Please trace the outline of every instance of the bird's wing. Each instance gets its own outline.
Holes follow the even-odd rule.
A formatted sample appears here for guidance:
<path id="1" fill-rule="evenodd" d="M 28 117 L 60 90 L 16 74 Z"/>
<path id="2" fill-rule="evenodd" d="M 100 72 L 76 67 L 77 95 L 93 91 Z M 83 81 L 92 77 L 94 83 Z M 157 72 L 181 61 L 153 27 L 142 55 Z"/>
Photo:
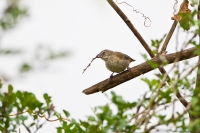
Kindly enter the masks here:
<path id="1" fill-rule="evenodd" d="M 131 62 L 136 60 L 133 59 L 129 56 L 125 54 L 124 55 L 124 59 L 129 60 L 130 60 Z"/>
<path id="2" fill-rule="evenodd" d="M 136 60 L 133 59 L 129 56 L 120 52 L 114 52 L 117 56 L 119 59 L 129 60 L 131 62 Z"/>
<path id="3" fill-rule="evenodd" d="M 113 52 L 113 53 L 115 56 L 114 57 L 119 59 L 120 60 L 124 59 L 124 54 L 120 52 Z"/>

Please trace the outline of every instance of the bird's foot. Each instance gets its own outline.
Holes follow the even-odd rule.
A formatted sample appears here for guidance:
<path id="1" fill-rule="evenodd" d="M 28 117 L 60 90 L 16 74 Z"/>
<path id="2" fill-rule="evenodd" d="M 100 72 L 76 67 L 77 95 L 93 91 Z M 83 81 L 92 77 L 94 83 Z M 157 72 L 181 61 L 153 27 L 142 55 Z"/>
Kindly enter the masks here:
<path id="1" fill-rule="evenodd" d="M 113 76 L 113 72 L 110 76 L 109 81 L 110 82 L 112 82 Z"/>

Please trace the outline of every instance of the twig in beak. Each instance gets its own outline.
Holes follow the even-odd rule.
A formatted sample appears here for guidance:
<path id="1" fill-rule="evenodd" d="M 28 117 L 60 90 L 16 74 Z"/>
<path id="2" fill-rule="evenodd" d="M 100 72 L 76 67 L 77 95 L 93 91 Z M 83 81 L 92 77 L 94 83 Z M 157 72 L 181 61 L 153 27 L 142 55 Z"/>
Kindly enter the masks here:
<path id="1" fill-rule="evenodd" d="M 97 57 L 98 59 L 98 54 L 96 57 L 92 58 L 92 60 L 84 70 L 83 68 L 83 72 L 82 75 L 84 73 L 89 66 L 91 66 L 91 64 Z"/>

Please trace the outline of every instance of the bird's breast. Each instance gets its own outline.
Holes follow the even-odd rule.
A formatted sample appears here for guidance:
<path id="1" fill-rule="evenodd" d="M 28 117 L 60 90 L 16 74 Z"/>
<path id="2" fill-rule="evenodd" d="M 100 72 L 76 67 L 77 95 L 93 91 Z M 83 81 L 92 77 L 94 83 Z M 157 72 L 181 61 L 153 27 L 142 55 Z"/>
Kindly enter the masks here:
<path id="1" fill-rule="evenodd" d="M 128 67 L 129 63 L 128 61 L 121 60 L 111 59 L 107 61 L 106 64 L 107 69 L 113 72 L 119 73 L 123 71 Z"/>

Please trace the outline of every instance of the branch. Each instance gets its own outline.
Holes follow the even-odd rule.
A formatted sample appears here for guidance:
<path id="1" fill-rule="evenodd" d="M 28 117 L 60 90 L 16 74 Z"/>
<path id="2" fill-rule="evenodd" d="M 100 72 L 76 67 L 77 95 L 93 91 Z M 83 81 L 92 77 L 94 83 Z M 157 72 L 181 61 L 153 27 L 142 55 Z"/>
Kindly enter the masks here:
<path id="1" fill-rule="evenodd" d="M 137 30 L 133 25 L 128 18 L 121 10 L 113 1 L 114 0 L 107 0 L 108 2 L 118 14 L 127 25 L 129 28 L 140 42 L 143 46 L 150 56 L 152 58 L 155 56 L 149 46 Z M 160 67 L 159 69 L 160 71 L 163 75 L 168 73 L 166 73 L 166 72 L 164 68 Z M 170 79 L 170 78 L 167 74 L 167 76 L 168 82 Z"/>
<path id="2" fill-rule="evenodd" d="M 196 85 L 196 89 L 199 89 L 200 91 L 200 64 L 198 66 L 197 72 Z M 197 19 L 200 20 L 200 0 L 199 1 L 198 8 Z M 199 46 L 200 44 L 200 26 L 199 29 L 199 34 L 198 32 L 199 36 Z M 200 63 L 200 56 L 199 57 L 198 63 Z"/>
<path id="3" fill-rule="evenodd" d="M 28 126 L 26 126 L 24 122 L 22 124 L 26 129 L 28 132 L 28 133 L 32 133 L 31 132 Z"/>
<path id="4" fill-rule="evenodd" d="M 108 2 L 112 7 L 118 14 L 127 25 L 129 28 L 140 42 L 149 54 L 151 57 L 151 58 L 154 57 L 154 53 L 153 55 L 152 51 L 146 42 L 137 30 L 133 25 L 128 18 L 121 10 L 113 1 L 114 0 L 107 0 Z"/>
<path id="5" fill-rule="evenodd" d="M 197 19 L 200 20 L 200 2 L 199 0 L 198 8 Z M 200 30 L 200 29 L 199 28 L 199 30 Z"/>
<path id="6" fill-rule="evenodd" d="M 60 116 L 59 118 L 51 120 L 48 118 L 50 118 L 48 115 L 48 117 L 44 114 L 39 114 L 38 112 L 32 111 L 32 114 L 34 114 L 40 117 L 40 118 L 44 118 L 47 120 L 45 121 L 54 122 L 60 120 L 65 120 L 69 122 L 71 122 L 73 121 L 68 118 L 65 118 Z M 14 114 L 9 114 L 9 116 L 18 116 L 22 114 L 27 113 L 30 111 L 28 110 L 24 110 L 26 111 L 16 113 Z M 84 126 L 80 124 L 78 124 L 81 126 Z"/>
<path id="7" fill-rule="evenodd" d="M 171 38 L 171 36 L 172 36 L 178 22 L 179 21 L 174 20 L 174 23 L 173 23 L 171 28 L 164 42 L 160 52 L 162 55 L 162 53 L 166 53 L 166 49 L 169 42 Z"/>
<path id="8" fill-rule="evenodd" d="M 128 70 L 116 75 L 117 76 L 113 76 L 112 82 L 109 82 L 109 78 L 90 87 L 84 90 L 83 89 L 83 93 L 87 95 L 95 93 L 101 91 L 102 93 L 110 89 L 127 81 L 137 77 L 141 75 L 149 72 L 157 68 L 153 68 L 148 64 L 150 63 L 145 62 L 143 63 L 131 68 L 132 69 Z M 194 51 L 197 49 L 194 47 L 182 51 L 170 54 L 162 55 L 168 62 L 168 64 L 174 63 L 175 60 L 177 55 L 180 55 L 179 60 L 180 61 L 191 58 L 196 56 L 198 56 L 194 54 Z M 152 57 L 151 61 L 157 64 L 161 64 L 164 62 L 157 56 L 153 58 Z M 182 105 L 184 105 L 184 106 L 188 103 L 186 103 Z M 158 65 L 157 69 L 159 67 Z"/>
<path id="9" fill-rule="evenodd" d="M 140 34 L 133 25 L 128 18 L 121 10 L 113 1 L 114 0 L 107 0 L 108 2 L 112 7 L 118 14 L 127 25 L 129 28 L 140 42 L 143 46 L 150 56 L 152 59 L 154 56 L 154 55 L 152 51 L 148 45 Z M 187 106 L 187 102 L 182 96 L 178 90 L 176 95 L 177 97 L 180 101 L 185 107 Z M 162 74 L 167 76 L 167 81 L 169 84 L 170 79 L 171 80 L 170 78 L 163 67 L 160 67 L 158 68 Z"/>
<path id="10" fill-rule="evenodd" d="M 198 66 L 197 72 L 196 85 L 196 89 L 200 90 L 200 64 Z M 200 20 L 200 0 L 199 1 L 198 8 L 197 19 Z M 200 45 L 200 26 L 198 30 L 199 30 L 198 32 L 199 36 L 199 45 Z M 198 63 L 200 63 L 200 56 L 199 57 Z"/>

